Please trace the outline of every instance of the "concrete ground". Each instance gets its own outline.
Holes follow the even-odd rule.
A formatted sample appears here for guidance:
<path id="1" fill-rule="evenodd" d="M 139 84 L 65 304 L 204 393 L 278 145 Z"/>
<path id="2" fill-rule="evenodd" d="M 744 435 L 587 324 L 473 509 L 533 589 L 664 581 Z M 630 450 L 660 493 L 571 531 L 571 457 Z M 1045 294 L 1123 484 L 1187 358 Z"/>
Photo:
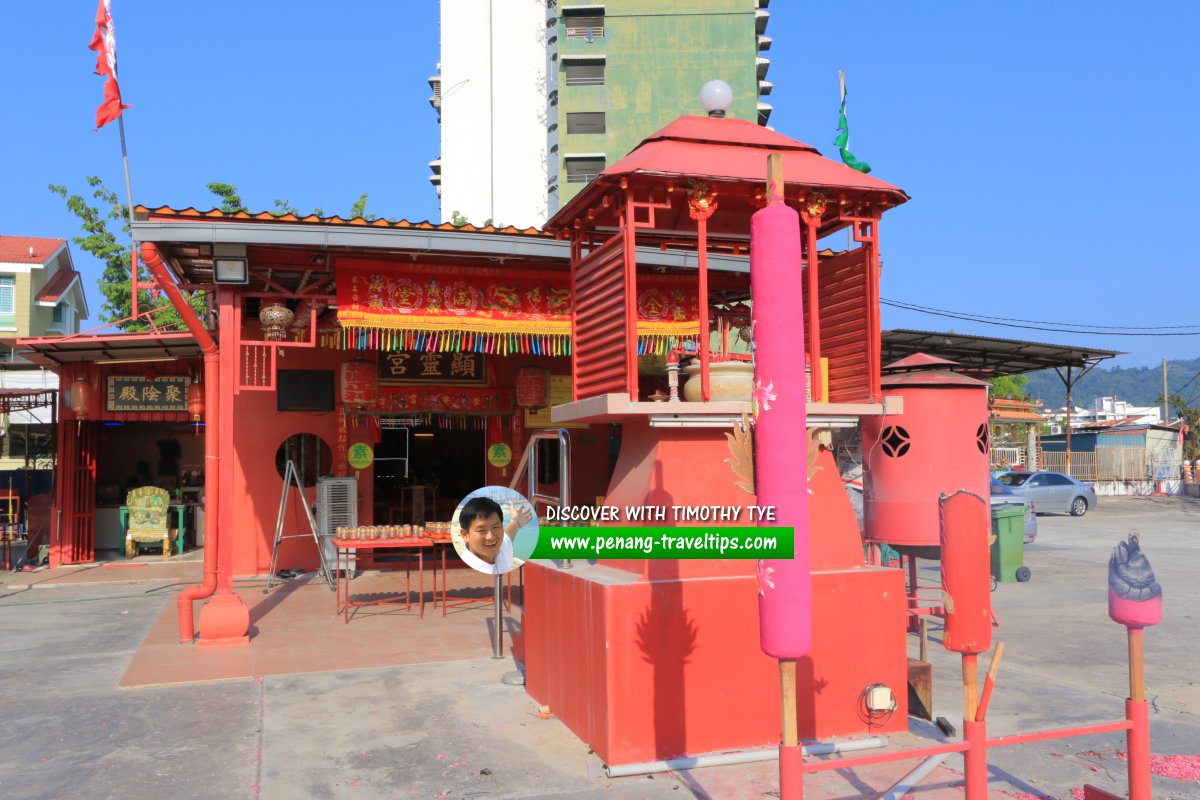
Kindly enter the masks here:
<path id="1" fill-rule="evenodd" d="M 992 640 L 1006 643 L 988 716 L 988 733 L 993 736 L 1118 719 L 1124 716 L 1123 700 L 1129 695 L 1126 630 L 1107 618 L 1107 565 L 1113 547 L 1134 529 L 1140 533 L 1142 547 L 1164 592 L 1164 622 L 1145 631 L 1146 695 L 1151 704 L 1151 743 L 1154 754 L 1200 755 L 1200 676 L 1197 672 L 1200 643 L 1200 501 L 1188 498 L 1105 498 L 1082 518 L 1059 515 L 1040 515 L 1038 540 L 1026 548 L 1025 563 L 1034 573 L 1029 583 L 1001 583 L 993 595 L 993 609 L 1000 622 Z M 1064 799 L 1084 782 L 1124 794 L 1124 765 L 1116 755 L 1125 749 L 1123 733 L 990 750 L 992 786 Z M 940 630 L 932 626 L 929 650 L 935 677 L 934 712 L 958 724 L 962 716 L 961 661 L 940 646 Z M 1200 798 L 1200 783 L 1154 777 L 1155 798 Z M 922 580 L 937 580 L 936 567 L 923 568 Z M 980 656 L 981 680 L 989 658 Z M 918 653 L 914 640 L 909 653 Z"/>
<path id="2" fill-rule="evenodd" d="M 556 719 L 542 720 L 524 690 L 499 683 L 513 662 L 489 658 L 128 689 L 116 684 L 179 584 L 176 577 L 38 588 L 24 575 L 0 577 L 0 798 L 247 798 L 261 800 L 280 798 L 747 798 L 778 797 L 775 763 L 608 780 L 598 759 Z M 1127 691 L 1124 630 L 1106 618 L 1105 570 L 1110 549 L 1134 527 L 1165 591 L 1166 620 L 1146 635 L 1148 697 L 1152 698 L 1152 746 L 1155 754 L 1200 754 L 1200 692 L 1193 667 L 1200 648 L 1194 616 L 1200 594 L 1200 549 L 1193 546 L 1200 508 L 1195 499 L 1105 499 L 1084 518 L 1042 517 L 1039 541 L 1026 552 L 1032 582 L 1000 585 L 992 597 L 1006 649 L 989 717 L 989 733 L 996 735 L 1119 718 Z M 1086 782 L 1123 793 L 1122 735 L 1005 748 L 991 753 L 993 796 L 1069 797 Z M 934 626 L 929 647 L 935 670 L 935 713 L 961 724 L 961 695 L 958 659 L 942 649 Z M 867 779 L 843 769 L 806 780 L 807 797 L 865 797 L 885 787 L 909 766 Z M 917 799 L 960 796 L 954 772 L 941 771 L 911 793 Z M 1157 776 L 1155 798 L 1200 798 L 1200 785 Z M 956 756 L 946 764 L 962 769 Z"/>

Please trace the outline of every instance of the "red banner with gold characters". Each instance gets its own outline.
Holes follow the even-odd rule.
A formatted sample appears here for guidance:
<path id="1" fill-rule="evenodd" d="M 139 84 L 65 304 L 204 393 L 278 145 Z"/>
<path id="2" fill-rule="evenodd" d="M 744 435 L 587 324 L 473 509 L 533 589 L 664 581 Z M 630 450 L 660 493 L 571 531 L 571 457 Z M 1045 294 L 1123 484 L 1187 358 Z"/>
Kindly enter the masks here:
<path id="1" fill-rule="evenodd" d="M 408 387 L 381 386 L 380 394 L 375 402 L 363 408 L 362 412 L 368 414 L 421 414 L 425 413 L 463 415 L 502 415 L 514 413 L 513 391 L 508 388 Z"/>
<path id="2" fill-rule="evenodd" d="M 488 268 L 389 264 L 362 259 L 340 258 L 336 263 L 339 324 L 342 329 L 338 347 L 368 349 L 505 353 L 518 352 L 536 355 L 570 355 L 571 304 L 569 276 L 565 271 L 496 269 Z M 697 287 L 693 276 L 638 276 L 637 308 L 639 337 L 645 341 L 671 337 L 694 337 L 699 334 Z M 322 338 L 325 344 L 334 344 L 336 334 Z"/>

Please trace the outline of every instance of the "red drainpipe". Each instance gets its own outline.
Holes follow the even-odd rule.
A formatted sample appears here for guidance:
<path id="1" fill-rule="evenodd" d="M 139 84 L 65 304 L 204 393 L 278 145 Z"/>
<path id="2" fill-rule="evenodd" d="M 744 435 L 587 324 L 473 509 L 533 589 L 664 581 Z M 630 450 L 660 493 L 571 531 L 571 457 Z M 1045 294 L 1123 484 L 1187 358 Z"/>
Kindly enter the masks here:
<path id="1" fill-rule="evenodd" d="M 206 413 L 205 438 L 205 541 L 202 584 L 184 589 L 178 599 L 178 611 L 180 644 L 191 644 L 195 639 L 193 616 L 193 602 L 213 596 L 217 586 L 217 545 L 219 536 L 217 506 L 220 450 L 216 424 L 206 424 L 218 419 L 219 401 L 218 345 L 180 292 L 165 266 L 155 244 L 143 243 L 140 248 L 141 256 L 154 278 L 199 344 L 204 358 L 205 407 Z"/>

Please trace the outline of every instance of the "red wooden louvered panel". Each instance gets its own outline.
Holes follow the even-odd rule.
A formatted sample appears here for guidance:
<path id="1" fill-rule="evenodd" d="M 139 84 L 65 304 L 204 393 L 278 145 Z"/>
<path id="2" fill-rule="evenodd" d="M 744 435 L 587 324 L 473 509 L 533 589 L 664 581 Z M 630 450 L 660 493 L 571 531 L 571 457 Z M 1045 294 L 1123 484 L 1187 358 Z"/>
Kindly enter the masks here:
<path id="1" fill-rule="evenodd" d="M 869 399 L 871 371 L 868 322 L 866 312 L 867 300 L 866 248 L 860 248 L 818 262 L 819 304 L 822 358 L 828 359 L 829 402 L 853 403 L 865 402 Z M 804 295 L 805 333 L 808 341 L 809 321 L 808 295 Z"/>
<path id="2" fill-rule="evenodd" d="M 573 306 L 575 310 L 573 326 L 573 349 L 574 397 L 578 399 L 608 393 L 627 392 L 626 377 L 628 368 L 625 338 L 625 296 L 623 250 L 624 235 L 616 235 L 572 266 Z"/>

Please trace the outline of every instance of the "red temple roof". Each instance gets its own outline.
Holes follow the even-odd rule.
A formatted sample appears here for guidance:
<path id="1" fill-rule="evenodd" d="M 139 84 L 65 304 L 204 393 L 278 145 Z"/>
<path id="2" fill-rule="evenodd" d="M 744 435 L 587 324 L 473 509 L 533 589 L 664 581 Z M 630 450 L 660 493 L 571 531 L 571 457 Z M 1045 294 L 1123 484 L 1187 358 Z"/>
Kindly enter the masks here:
<path id="1" fill-rule="evenodd" d="M 822 156 L 816 148 L 748 121 L 732 118 L 713 118 L 702 116 L 683 116 L 645 139 L 623 159 L 608 167 L 549 221 L 545 227 L 551 230 L 566 226 L 586 209 L 594 207 L 611 186 L 628 176 L 688 177 L 760 185 L 765 182 L 767 155 L 783 152 L 785 182 L 790 185 L 864 192 L 882 192 L 893 206 L 905 202 L 909 197 L 903 190 Z"/>
<path id="2" fill-rule="evenodd" d="M 410 221 L 406 219 L 395 221 L 379 218 L 371 220 L 361 217 L 347 219 L 339 216 L 321 217 L 314 214 L 300 216 L 292 214 L 279 214 L 271 212 L 226 212 L 216 208 L 206 211 L 201 211 L 193 207 L 178 209 L 166 205 L 153 208 L 137 205 L 134 212 L 141 217 L 150 219 L 221 220 L 232 222 L 252 222 L 354 226 L 411 230 L 429 230 L 532 235 L 547 235 L 539 229 L 532 227 L 523 229 L 512 226 L 499 227 L 492 225 L 478 226 L 468 223 L 461 225 L 423 221 Z"/>

